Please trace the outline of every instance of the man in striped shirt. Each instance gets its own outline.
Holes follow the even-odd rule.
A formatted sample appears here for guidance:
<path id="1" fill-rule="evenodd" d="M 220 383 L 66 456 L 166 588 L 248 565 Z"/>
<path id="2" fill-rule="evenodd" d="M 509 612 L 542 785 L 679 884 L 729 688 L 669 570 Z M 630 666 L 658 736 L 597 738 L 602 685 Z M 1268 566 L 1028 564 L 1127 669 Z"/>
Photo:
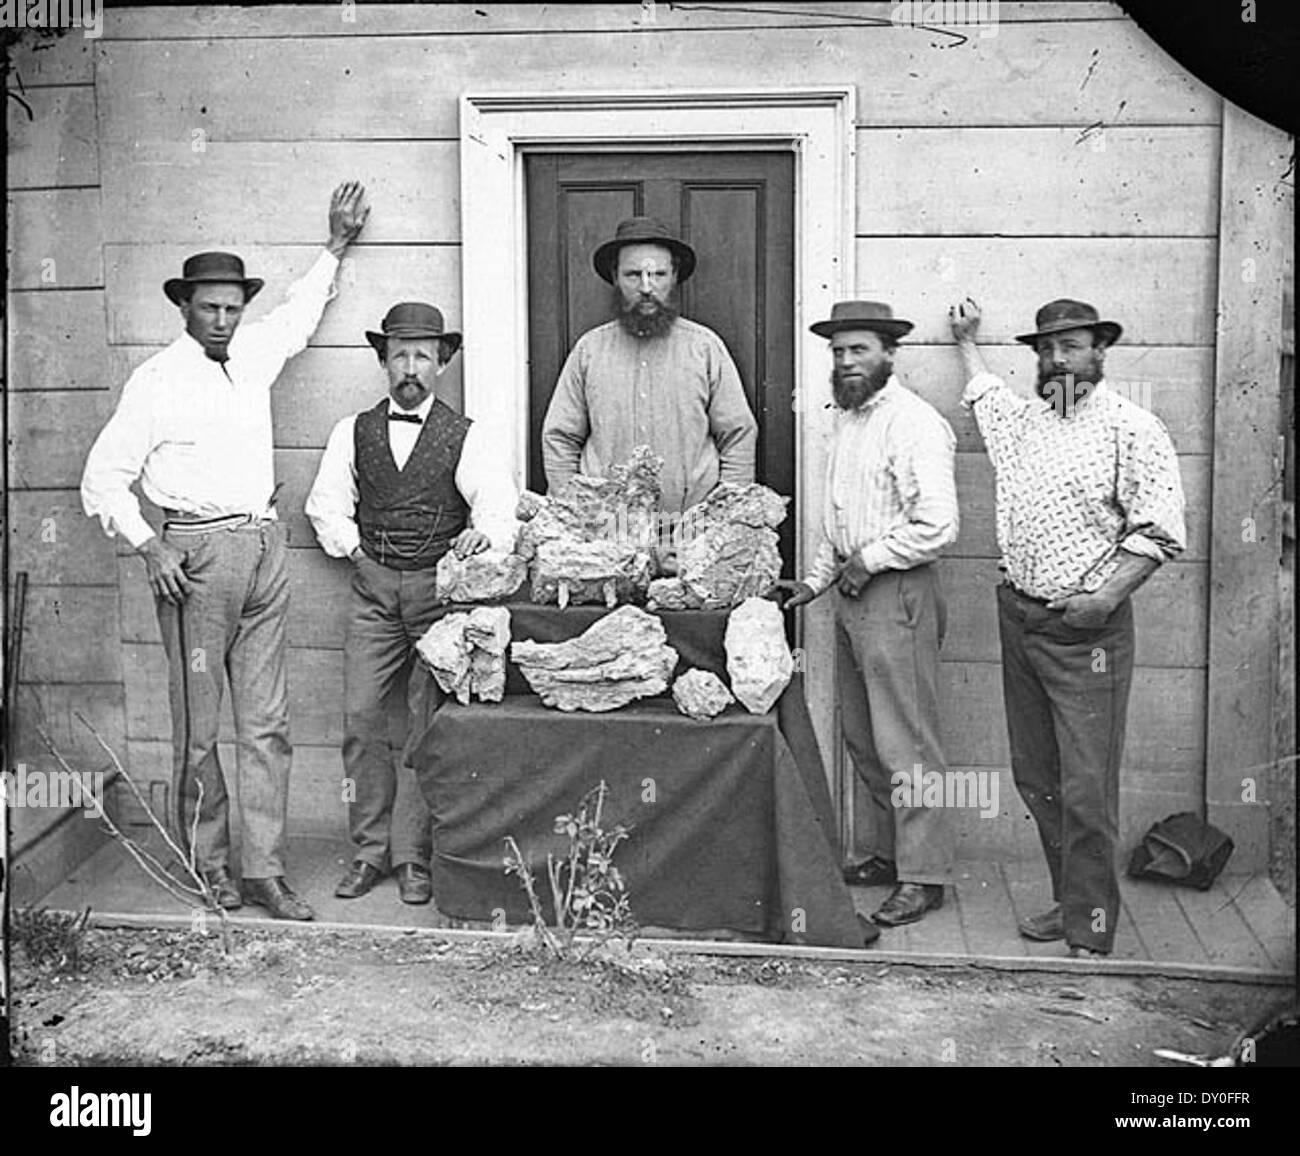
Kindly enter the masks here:
<path id="1" fill-rule="evenodd" d="M 948 423 L 932 406 L 902 385 L 892 371 L 898 339 L 912 329 L 912 323 L 893 317 L 890 306 L 865 300 L 836 303 L 830 319 L 811 326 L 813 332 L 830 339 L 837 424 L 828 462 L 822 543 L 803 582 L 778 582 L 788 607 L 802 605 L 834 587 L 838 687 L 844 737 L 872 802 L 874 854 L 845 871 L 847 882 L 864 885 L 895 884 L 893 892 L 871 918 L 886 927 L 912 923 L 942 904 L 953 852 L 943 809 L 909 805 L 923 796 L 920 782 L 947 770 L 939 739 L 938 666 L 947 613 L 934 563 L 941 549 L 957 539 L 958 515 L 954 472 L 955 437 Z"/>

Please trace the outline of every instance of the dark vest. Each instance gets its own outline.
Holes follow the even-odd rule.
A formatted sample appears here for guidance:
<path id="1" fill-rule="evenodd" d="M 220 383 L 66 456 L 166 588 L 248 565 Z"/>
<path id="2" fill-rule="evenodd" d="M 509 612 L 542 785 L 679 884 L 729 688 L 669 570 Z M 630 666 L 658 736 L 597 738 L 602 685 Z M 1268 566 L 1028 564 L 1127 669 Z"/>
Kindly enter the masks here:
<path id="1" fill-rule="evenodd" d="M 471 422 L 435 398 L 405 467 L 398 471 L 388 441 L 388 398 L 371 410 L 358 413 L 354 427 L 354 457 L 359 495 L 357 518 L 363 552 L 383 565 L 400 571 L 434 567 L 468 523 L 469 508 L 454 484 L 463 443 Z"/>

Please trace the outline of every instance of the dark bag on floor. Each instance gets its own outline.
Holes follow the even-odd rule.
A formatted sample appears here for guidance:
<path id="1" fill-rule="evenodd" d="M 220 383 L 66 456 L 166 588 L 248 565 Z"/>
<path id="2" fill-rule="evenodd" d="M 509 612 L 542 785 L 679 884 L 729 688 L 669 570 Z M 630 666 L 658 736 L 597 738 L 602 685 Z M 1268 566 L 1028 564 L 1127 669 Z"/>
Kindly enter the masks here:
<path id="1" fill-rule="evenodd" d="M 1183 884 L 1207 891 L 1222 871 L 1233 851 L 1234 845 L 1230 837 L 1190 811 L 1172 815 L 1154 824 L 1131 854 L 1127 872 L 1130 877 Z"/>

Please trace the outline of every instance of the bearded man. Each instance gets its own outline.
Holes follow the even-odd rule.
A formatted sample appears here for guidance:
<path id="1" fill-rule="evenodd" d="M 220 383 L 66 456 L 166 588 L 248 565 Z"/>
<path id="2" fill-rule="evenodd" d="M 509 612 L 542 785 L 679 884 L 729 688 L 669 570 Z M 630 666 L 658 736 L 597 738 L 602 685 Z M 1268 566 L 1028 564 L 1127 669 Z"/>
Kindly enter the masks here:
<path id="1" fill-rule="evenodd" d="M 835 303 L 830 319 L 810 326 L 814 333 L 830 339 L 837 424 L 827 466 L 822 542 L 803 582 L 779 581 L 774 589 L 787 607 L 800 606 L 834 587 L 838 688 L 844 738 L 873 804 L 873 854 L 844 871 L 847 883 L 859 885 L 895 885 L 872 919 L 888 928 L 916 921 L 941 904 L 951 872 L 952 846 L 943 809 L 907 804 L 924 793 L 915 778 L 947 773 L 939 738 L 939 651 L 945 631 L 946 611 L 935 563 L 941 549 L 957 539 L 958 513 L 955 483 L 955 437 L 947 421 L 927 402 L 900 384 L 892 369 L 898 340 L 914 327 L 885 304 L 866 300 Z"/>
<path id="2" fill-rule="evenodd" d="M 743 485 L 753 482 L 757 428 L 734 363 L 721 338 L 704 326 L 679 316 L 676 289 L 694 273 L 696 252 L 653 218 L 635 217 L 620 222 L 614 238 L 595 249 L 592 262 L 599 276 L 612 285 L 616 318 L 585 333 L 575 344 L 559 375 L 542 429 L 543 462 L 549 490 L 556 493 L 577 473 L 604 477 L 611 466 L 629 458 L 635 446 L 646 445 L 663 458 L 662 510 L 677 513 L 702 500 L 721 480 Z"/>
<path id="3" fill-rule="evenodd" d="M 1119 776 L 1135 647 L 1131 595 L 1161 564 L 1186 548 L 1184 498 L 1175 450 L 1162 421 L 1106 385 L 1104 355 L 1123 329 L 1086 302 L 1060 298 L 1038 309 L 1033 332 L 1016 336 L 1038 356 L 1037 398 L 1021 397 L 988 369 L 975 341 L 982 311 L 969 297 L 950 308 L 950 324 L 968 380 L 961 404 L 972 409 L 996 475 L 996 526 L 1004 580 L 997 588 L 1004 699 L 1015 785 L 1037 824 L 1051 879 L 1054 907 L 1019 921 L 1020 935 L 1035 941 L 1065 940 L 1071 956 L 1107 956 L 1112 950 L 1121 899 L 1114 859 L 1118 832 Z"/>

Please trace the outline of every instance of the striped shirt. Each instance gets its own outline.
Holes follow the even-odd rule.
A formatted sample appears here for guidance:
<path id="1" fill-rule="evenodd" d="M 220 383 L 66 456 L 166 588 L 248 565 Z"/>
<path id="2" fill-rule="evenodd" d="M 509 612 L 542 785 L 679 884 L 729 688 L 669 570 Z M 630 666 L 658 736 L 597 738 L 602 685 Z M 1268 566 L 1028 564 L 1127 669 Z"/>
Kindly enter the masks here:
<path id="1" fill-rule="evenodd" d="M 962 403 L 972 408 L 996 475 L 996 525 L 1002 565 L 1011 584 L 1032 597 L 1049 600 L 1099 589 L 1117 569 L 1119 549 L 1162 562 L 1185 549 L 1184 498 L 1175 450 L 1161 420 L 1099 382 L 1089 396 L 1062 416 L 1045 400 L 1017 395 L 996 375 L 981 372 L 969 380 Z"/>
<path id="2" fill-rule="evenodd" d="M 818 594 L 833 582 L 840 564 L 856 552 L 869 573 L 909 569 L 934 561 L 943 547 L 957 540 L 959 521 L 955 482 L 955 435 L 947 422 L 932 406 L 902 385 L 894 375 L 873 398 L 853 411 L 839 411 L 827 467 L 822 538 L 805 582 Z"/>

